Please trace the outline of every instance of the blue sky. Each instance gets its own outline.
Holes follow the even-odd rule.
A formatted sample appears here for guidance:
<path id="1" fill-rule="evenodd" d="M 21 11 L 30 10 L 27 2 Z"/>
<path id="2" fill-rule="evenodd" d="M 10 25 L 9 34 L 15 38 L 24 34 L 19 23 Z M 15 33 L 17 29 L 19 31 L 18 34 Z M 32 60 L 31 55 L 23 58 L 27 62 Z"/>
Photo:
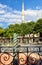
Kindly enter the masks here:
<path id="1" fill-rule="evenodd" d="M 22 2 L 24 2 L 25 8 L 25 9 L 29 9 L 27 8 L 32 9 L 36 9 L 37 6 L 41 8 L 42 8 L 42 0 L 0 0 L 0 4 L 1 3 L 10 7 L 14 9 L 19 10 L 21 11 L 22 7 Z"/>
<path id="2" fill-rule="evenodd" d="M 38 19 L 42 17 L 42 0 L 0 0 L 0 26 L 4 27 L 4 28 L 11 24 L 20 23 L 21 23 L 21 16 L 22 6 L 22 2 L 24 2 L 24 8 L 25 12 L 24 10 L 25 14 L 25 21 L 28 22 L 32 20 L 32 21 L 36 21 Z"/>

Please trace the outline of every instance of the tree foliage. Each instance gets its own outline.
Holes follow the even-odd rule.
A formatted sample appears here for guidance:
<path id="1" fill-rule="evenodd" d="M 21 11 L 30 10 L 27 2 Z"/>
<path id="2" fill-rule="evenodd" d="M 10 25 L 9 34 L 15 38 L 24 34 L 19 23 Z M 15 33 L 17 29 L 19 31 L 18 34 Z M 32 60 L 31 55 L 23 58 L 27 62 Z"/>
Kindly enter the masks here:
<path id="1" fill-rule="evenodd" d="M 37 20 L 37 21 L 34 27 L 34 31 L 41 33 L 42 33 L 42 19 L 41 19 Z"/>
<path id="2" fill-rule="evenodd" d="M 38 32 L 42 34 L 42 19 L 38 19 L 40 20 L 37 20 L 37 22 L 33 22 L 33 21 L 25 23 L 17 24 L 12 25 L 14 24 L 10 24 L 7 28 L 3 29 L 4 28 L 0 27 L 0 36 L 3 37 L 1 36 L 6 37 L 13 37 L 14 33 L 16 33 L 20 35 L 24 35 L 23 36 L 27 34 L 32 33 L 35 31 L 36 32 Z"/>

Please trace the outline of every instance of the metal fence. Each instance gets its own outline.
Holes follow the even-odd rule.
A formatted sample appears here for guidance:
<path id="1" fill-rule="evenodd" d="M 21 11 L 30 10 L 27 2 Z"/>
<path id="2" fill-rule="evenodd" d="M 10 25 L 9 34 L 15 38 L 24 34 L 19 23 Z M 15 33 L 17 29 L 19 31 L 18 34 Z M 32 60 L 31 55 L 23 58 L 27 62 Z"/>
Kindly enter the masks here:
<path id="1" fill-rule="evenodd" d="M 32 63 L 30 57 L 31 55 L 33 55 L 34 52 L 34 56 L 36 53 L 37 57 L 40 59 L 40 56 L 42 56 L 42 46 L 41 45 L 37 45 L 37 46 L 36 45 L 32 45 L 32 46 L 21 46 L 16 48 L 16 51 L 15 49 L 14 46 L 11 47 L 10 46 L 5 47 L 5 46 L 0 46 L 0 65 L 30 65 Z M 38 60 L 36 58 L 33 57 L 33 63 L 35 60 Z M 39 65 L 42 65 L 42 63 L 40 64 Z M 37 63 L 39 63 L 37 62 Z M 41 61 L 40 61 L 41 62 Z M 37 65 L 38 65 L 38 64 Z"/>
<path id="2" fill-rule="evenodd" d="M 33 43 L 38 44 L 42 44 L 42 37 L 29 37 L 31 38 L 27 37 L 21 37 L 17 38 L 18 42 L 18 43 L 22 44 L 20 43 L 26 43 L 29 44 L 27 43 L 31 44 L 29 43 L 33 44 L 31 43 L 35 44 Z M 13 38 L 12 38 L 0 37 L 0 44 L 5 44 L 14 43 Z"/>

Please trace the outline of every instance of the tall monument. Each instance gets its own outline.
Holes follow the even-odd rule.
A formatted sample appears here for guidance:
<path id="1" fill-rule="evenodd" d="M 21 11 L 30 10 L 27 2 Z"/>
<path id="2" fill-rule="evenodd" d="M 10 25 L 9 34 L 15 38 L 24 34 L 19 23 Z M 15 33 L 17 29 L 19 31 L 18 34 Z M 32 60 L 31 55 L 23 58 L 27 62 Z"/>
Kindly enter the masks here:
<path id="1" fill-rule="evenodd" d="M 22 4 L 22 23 L 24 23 L 24 1 Z"/>

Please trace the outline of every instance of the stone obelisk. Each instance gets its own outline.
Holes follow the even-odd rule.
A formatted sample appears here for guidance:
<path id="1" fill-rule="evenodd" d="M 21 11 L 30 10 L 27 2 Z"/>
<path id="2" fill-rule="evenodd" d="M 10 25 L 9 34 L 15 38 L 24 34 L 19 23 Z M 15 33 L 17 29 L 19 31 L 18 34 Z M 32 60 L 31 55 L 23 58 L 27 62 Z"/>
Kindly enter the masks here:
<path id="1" fill-rule="evenodd" d="M 24 1 L 22 4 L 22 23 L 24 23 Z"/>

